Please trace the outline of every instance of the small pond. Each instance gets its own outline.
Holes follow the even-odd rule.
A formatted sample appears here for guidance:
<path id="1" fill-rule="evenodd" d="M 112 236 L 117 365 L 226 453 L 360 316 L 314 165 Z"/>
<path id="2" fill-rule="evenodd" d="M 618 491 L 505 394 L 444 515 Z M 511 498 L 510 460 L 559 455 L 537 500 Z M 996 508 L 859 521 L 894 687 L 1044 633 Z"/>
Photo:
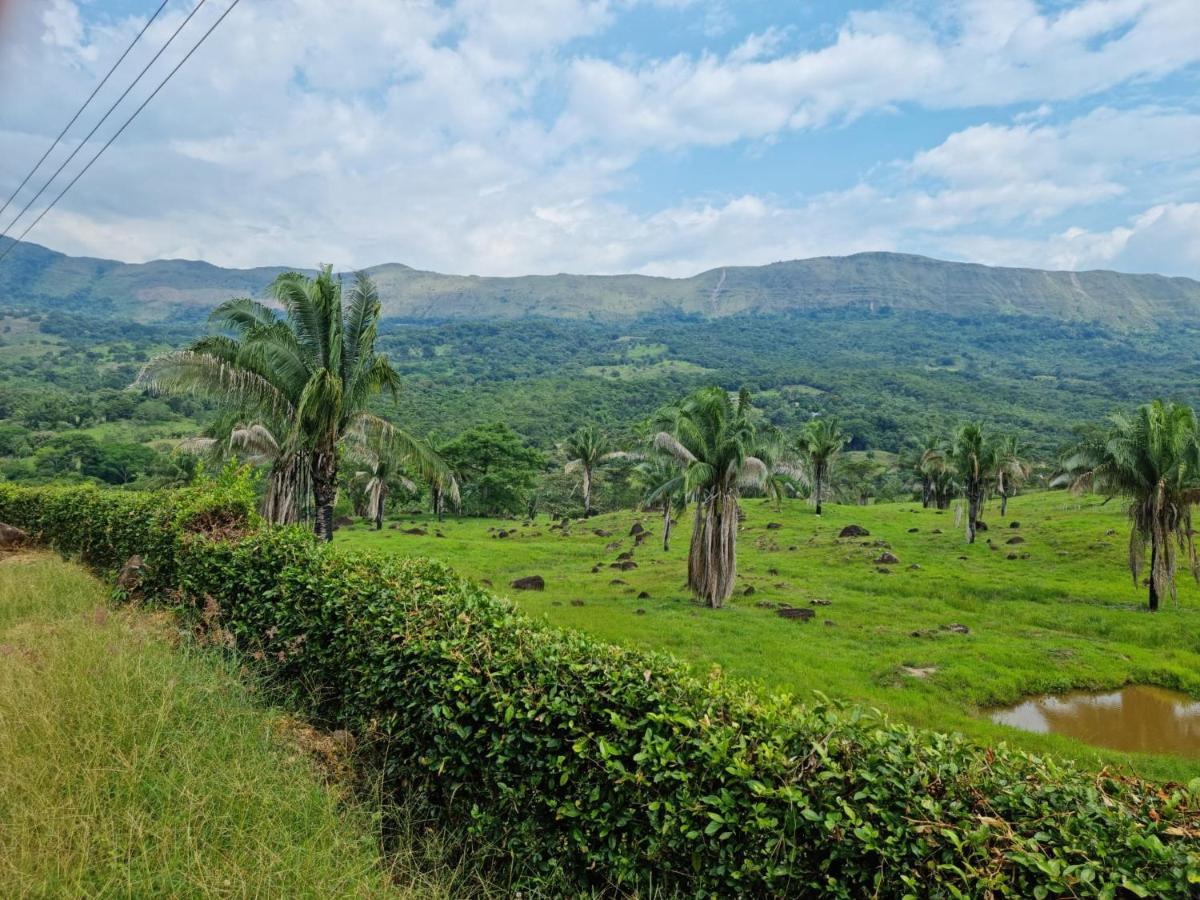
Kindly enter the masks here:
<path id="1" fill-rule="evenodd" d="M 1045 696 L 1028 699 L 1013 707 L 991 712 L 992 721 L 1038 733 L 1062 734 L 1087 743 L 1123 751 L 1173 754 L 1200 758 L 1200 702 L 1186 695 L 1158 687 L 1135 685 L 1105 694 L 1080 692 L 1057 696 Z"/>

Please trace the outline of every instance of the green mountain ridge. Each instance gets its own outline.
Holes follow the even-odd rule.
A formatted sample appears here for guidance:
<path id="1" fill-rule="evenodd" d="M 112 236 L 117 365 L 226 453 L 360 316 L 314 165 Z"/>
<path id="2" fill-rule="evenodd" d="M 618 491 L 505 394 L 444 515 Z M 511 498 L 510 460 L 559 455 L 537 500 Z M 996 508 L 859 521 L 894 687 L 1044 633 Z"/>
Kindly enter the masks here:
<path id="1" fill-rule="evenodd" d="M 388 317 L 415 321 L 506 320 L 535 317 L 616 322 L 645 316 L 678 314 L 708 319 L 747 314 L 773 315 L 840 308 L 931 312 L 955 316 L 1022 315 L 1101 324 L 1121 331 L 1195 321 L 1200 313 L 1200 280 L 1099 270 L 1078 272 L 994 267 L 888 252 L 867 252 L 844 257 L 820 257 L 754 266 L 721 267 L 682 279 L 641 275 L 533 275 L 510 277 L 442 274 L 391 262 L 365 269 L 376 279 Z M 148 322 L 197 318 L 231 295 L 261 296 L 273 278 L 288 267 L 224 268 L 200 261 L 160 260 L 137 264 L 66 255 L 32 243 L 22 243 L 0 265 L 0 290 L 8 303 L 96 312 Z"/>

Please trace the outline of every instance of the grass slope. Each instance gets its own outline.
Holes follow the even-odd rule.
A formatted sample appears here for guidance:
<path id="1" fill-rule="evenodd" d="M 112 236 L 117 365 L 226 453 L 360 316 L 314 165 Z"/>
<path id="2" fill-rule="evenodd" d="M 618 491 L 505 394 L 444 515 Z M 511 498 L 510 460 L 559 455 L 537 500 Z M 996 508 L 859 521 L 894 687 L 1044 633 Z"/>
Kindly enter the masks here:
<path id="1" fill-rule="evenodd" d="M 279 735 L 280 719 L 255 704 L 233 672 L 213 656 L 170 646 L 166 624 L 143 614 L 108 610 L 103 586 L 80 569 L 45 555 L 0 556 L 0 896 L 448 896 L 448 889 L 401 870 L 403 889 L 392 883 L 380 862 L 372 821 L 363 810 L 342 804 L 317 776 L 307 757 Z"/>
<path id="2" fill-rule="evenodd" d="M 995 505 L 987 510 L 993 529 L 967 547 L 950 511 L 942 514 L 908 503 L 862 507 L 829 505 L 820 519 L 803 502 L 788 502 L 779 511 L 759 500 L 745 501 L 747 517 L 739 537 L 739 591 L 754 587 L 752 597 L 739 593 L 725 610 L 697 608 L 684 588 L 690 515 L 674 531 L 670 552 L 662 552 L 659 516 L 618 513 L 572 523 L 570 536 L 560 536 L 544 518 L 530 527 L 509 521 L 408 519 L 378 533 L 359 525 L 339 532 L 335 540 L 384 552 L 437 556 L 475 579 L 487 579 L 535 616 L 621 643 L 670 651 L 701 669 L 716 664 L 731 674 L 806 698 L 813 691 L 865 702 L 917 725 L 964 732 L 983 743 L 1008 742 L 1034 751 L 1055 751 L 1089 766 L 1124 763 L 1146 777 L 1187 781 L 1196 774 L 1196 760 L 1098 750 L 1067 738 L 1029 734 L 979 718 L 980 711 L 1034 693 L 1144 682 L 1176 687 L 1200 697 L 1200 589 L 1180 575 L 1179 601 L 1153 616 L 1144 612 L 1144 589 L 1134 588 L 1124 564 L 1127 526 L 1121 505 L 1055 492 L 1018 497 L 1001 524 Z M 783 620 L 762 602 L 807 606 L 812 599 L 828 599 L 810 623 Z M 630 527 L 637 519 L 655 534 L 633 553 L 637 568 L 627 572 L 610 567 L 619 553 L 633 549 Z M 885 540 L 901 562 L 884 575 L 872 561 L 882 552 L 875 540 Z M 537 573 L 547 580 L 544 592 L 513 591 L 509 581 Z M 871 530 L 869 539 L 837 540 L 838 530 L 853 522 Z M 904 667 L 937 669 L 922 679 L 905 674 Z M 943 630 L 949 624 L 968 625 L 969 635 Z M 514 532 L 505 539 L 492 536 L 500 527 Z M 427 535 L 403 533 L 418 524 Z"/>

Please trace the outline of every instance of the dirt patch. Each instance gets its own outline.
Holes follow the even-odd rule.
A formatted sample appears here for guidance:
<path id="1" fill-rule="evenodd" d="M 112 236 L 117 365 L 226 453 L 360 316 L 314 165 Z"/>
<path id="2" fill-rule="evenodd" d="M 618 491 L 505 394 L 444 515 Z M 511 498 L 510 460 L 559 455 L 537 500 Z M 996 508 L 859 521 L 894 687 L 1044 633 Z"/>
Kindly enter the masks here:
<path id="1" fill-rule="evenodd" d="M 936 666 L 918 667 L 901 666 L 899 671 L 906 676 L 919 679 L 923 679 L 935 674 L 938 670 Z"/>

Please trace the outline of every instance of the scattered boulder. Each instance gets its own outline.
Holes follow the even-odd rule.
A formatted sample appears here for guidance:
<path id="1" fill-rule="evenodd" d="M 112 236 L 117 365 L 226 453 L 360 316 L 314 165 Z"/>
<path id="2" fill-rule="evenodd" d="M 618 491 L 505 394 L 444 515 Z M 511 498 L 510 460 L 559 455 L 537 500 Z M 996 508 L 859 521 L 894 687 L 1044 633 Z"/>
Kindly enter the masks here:
<path id="1" fill-rule="evenodd" d="M 933 534 L 942 534 L 943 532 L 942 530 L 938 528 L 933 528 L 930 533 Z"/>
<path id="2" fill-rule="evenodd" d="M 1013 521 L 1009 523 L 1009 529 L 1018 529 L 1021 527 L 1021 523 L 1018 521 Z"/>
<path id="3" fill-rule="evenodd" d="M 1011 545 L 1021 544 L 1025 543 L 1025 539 L 1021 535 L 1017 535 L 1009 538 L 1005 543 Z"/>
<path id="4" fill-rule="evenodd" d="M 988 527 L 985 521 L 977 520 L 975 524 L 975 528 L 977 532 L 983 532 L 988 531 Z"/>
<path id="5" fill-rule="evenodd" d="M 593 566 L 591 570 L 590 570 L 592 574 L 600 573 L 601 569 L 597 566 Z"/>
<path id="6" fill-rule="evenodd" d="M 892 565 L 899 564 L 900 562 L 899 558 L 889 551 L 885 551 L 872 562 L 878 565 Z"/>
<path id="7" fill-rule="evenodd" d="M 612 537 L 612 532 L 607 530 L 601 529 L 594 529 L 593 532 L 595 535 L 603 538 Z"/>
<path id="8" fill-rule="evenodd" d="M 1010 552 L 1005 556 L 1009 560 L 1014 560 L 1018 559 L 1018 554 L 1014 552 Z"/>
<path id="9" fill-rule="evenodd" d="M 756 608 L 773 609 L 779 607 L 781 604 L 767 600 L 760 600 L 754 604 Z"/>
<path id="10" fill-rule="evenodd" d="M 831 606 L 831 601 L 827 599 L 814 598 L 809 601 L 810 605 L 815 606 Z"/>
<path id="11" fill-rule="evenodd" d="M 961 555 L 956 558 L 959 560 L 968 560 L 968 557 L 964 555 Z"/>
<path id="12" fill-rule="evenodd" d="M 937 672 L 937 666 L 917 667 L 901 666 L 900 670 L 905 676 L 921 679 L 925 678 Z"/>
<path id="13" fill-rule="evenodd" d="M 635 522 L 632 526 L 629 533 L 631 536 L 635 536 L 644 532 L 645 530 L 644 526 L 642 526 L 640 522 Z"/>
<path id="14" fill-rule="evenodd" d="M 953 623 L 941 626 L 941 630 L 958 634 L 969 634 L 970 630 L 967 626 L 957 623 Z"/>
<path id="15" fill-rule="evenodd" d="M 768 522 L 765 526 L 767 530 L 778 530 L 782 528 L 782 524 L 774 522 Z"/>
<path id="16" fill-rule="evenodd" d="M 851 524 L 844 527 L 839 533 L 839 538 L 852 538 L 869 536 L 870 532 L 861 526 L 855 524 Z"/>
<path id="17" fill-rule="evenodd" d="M 626 559 L 610 564 L 610 568 L 613 568 L 625 571 L 631 570 L 637 568 L 637 563 L 630 559 Z"/>
<path id="18" fill-rule="evenodd" d="M 0 523 L 0 549 L 5 550 L 13 550 L 18 549 L 24 546 L 28 543 L 28 534 L 23 530 L 15 526 Z"/>
<path id="19" fill-rule="evenodd" d="M 794 619 L 802 621 L 807 621 L 815 618 L 815 611 L 805 608 L 782 607 L 776 610 L 776 615 L 785 619 Z"/>
<path id="20" fill-rule="evenodd" d="M 436 531 L 435 533 L 435 537 L 439 538 L 443 538 L 446 536 L 440 531 Z"/>
<path id="21" fill-rule="evenodd" d="M 777 576 L 780 574 L 777 568 L 772 567 L 767 569 L 767 574 L 771 576 Z"/>
<path id="22" fill-rule="evenodd" d="M 639 608 L 635 610 L 635 614 L 638 615 L 645 615 L 647 611 L 643 608 Z"/>
<path id="23" fill-rule="evenodd" d="M 650 599 L 650 594 L 644 590 L 638 593 L 638 599 Z"/>
<path id="24" fill-rule="evenodd" d="M 605 546 L 605 552 L 610 552 L 619 549 L 622 545 L 621 540 L 611 542 Z"/>
<path id="25" fill-rule="evenodd" d="M 628 560 L 633 558 L 633 553 L 629 551 L 626 551 L 618 554 L 617 559 L 619 561 L 624 560 Z"/>
<path id="26" fill-rule="evenodd" d="M 581 607 L 585 605 L 584 601 L 581 599 L 574 599 L 570 601 L 571 606 L 576 607 Z"/>
<path id="27" fill-rule="evenodd" d="M 884 540 L 878 539 L 871 543 L 871 546 L 878 548 L 891 549 L 890 543 Z"/>
<path id="28" fill-rule="evenodd" d="M 544 590 L 545 584 L 544 578 L 539 575 L 532 575 L 516 579 L 510 583 L 512 588 L 519 590 L 534 590 L 539 591 Z"/>
<path id="29" fill-rule="evenodd" d="M 756 589 L 753 585 L 749 585 L 744 589 L 743 594 L 745 596 L 752 596 L 756 593 Z"/>
<path id="30" fill-rule="evenodd" d="M 635 546 L 640 546 L 650 535 L 650 531 L 643 531 L 634 537 Z"/>
<path id="31" fill-rule="evenodd" d="M 1106 530 L 1105 535 L 1108 536 L 1115 536 L 1117 533 L 1116 529 L 1111 529 Z"/>
<path id="32" fill-rule="evenodd" d="M 881 574 L 885 574 L 886 575 L 891 574 L 891 570 L 884 566 L 877 566 L 876 571 Z"/>
<path id="33" fill-rule="evenodd" d="M 1021 560 L 1026 560 L 1031 558 L 1031 554 L 1028 552 L 1024 552 L 1020 553 Z"/>
<path id="34" fill-rule="evenodd" d="M 615 578 L 609 581 L 609 586 L 618 586 L 625 585 L 628 583 L 619 578 Z"/>
<path id="35" fill-rule="evenodd" d="M 913 571 L 920 570 L 921 566 L 918 564 L 913 563 L 908 566 L 908 570 Z"/>
<path id="36" fill-rule="evenodd" d="M 507 530 L 502 529 L 497 531 L 495 537 L 503 539 L 508 537 L 509 533 Z"/>
<path id="37" fill-rule="evenodd" d="M 913 533 L 918 533 L 919 529 L 917 527 L 913 527 L 908 529 L 908 533 L 912 534 Z"/>

